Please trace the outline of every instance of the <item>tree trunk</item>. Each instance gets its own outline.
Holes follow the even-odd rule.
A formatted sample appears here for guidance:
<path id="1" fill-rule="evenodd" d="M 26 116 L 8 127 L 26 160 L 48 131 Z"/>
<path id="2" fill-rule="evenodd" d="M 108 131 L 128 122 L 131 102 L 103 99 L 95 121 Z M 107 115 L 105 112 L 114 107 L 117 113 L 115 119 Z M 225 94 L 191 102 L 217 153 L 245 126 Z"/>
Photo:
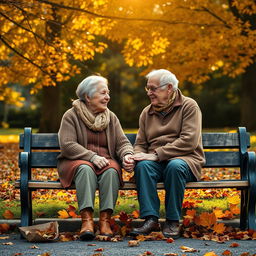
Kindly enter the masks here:
<path id="1" fill-rule="evenodd" d="M 43 87 L 42 92 L 42 101 L 41 114 L 39 132 L 57 132 L 59 128 L 61 116 L 60 115 L 60 86 L 54 86 L 56 87 L 50 86 L 52 87 Z"/>
<path id="2" fill-rule="evenodd" d="M 241 124 L 247 128 L 247 130 L 252 131 L 256 131 L 256 74 L 256 63 L 254 63 L 246 68 L 246 72 L 242 75 L 242 83 L 241 104 Z"/>
<path id="3" fill-rule="evenodd" d="M 57 132 L 60 124 L 60 98 L 61 100 L 60 91 L 60 87 L 56 79 L 56 75 L 54 71 L 51 72 L 51 77 L 57 85 L 55 86 L 43 87 L 42 92 L 42 99 L 41 116 L 40 123 L 39 132 Z M 46 39 L 50 42 L 55 42 L 56 38 L 60 38 L 61 34 L 61 17 L 57 13 L 57 8 L 52 6 L 52 12 L 53 20 L 48 20 L 46 23 Z"/>

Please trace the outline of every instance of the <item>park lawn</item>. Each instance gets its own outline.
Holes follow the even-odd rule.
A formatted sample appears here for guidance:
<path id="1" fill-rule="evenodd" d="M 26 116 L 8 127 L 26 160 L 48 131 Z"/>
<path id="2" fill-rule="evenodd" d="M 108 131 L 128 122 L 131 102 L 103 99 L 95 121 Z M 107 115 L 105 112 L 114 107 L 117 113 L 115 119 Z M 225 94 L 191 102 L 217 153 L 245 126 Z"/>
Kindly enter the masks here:
<path id="1" fill-rule="evenodd" d="M 42 200 L 34 199 L 33 202 L 33 218 L 58 218 L 59 215 L 58 212 L 65 209 L 67 210 L 70 206 L 76 207 L 76 214 L 79 214 L 78 207 L 76 202 L 67 202 L 59 200 L 47 199 Z M 216 208 L 221 209 L 224 213 L 224 211 L 229 210 L 228 202 L 226 198 L 220 199 L 205 199 L 201 200 L 202 202 L 197 204 L 197 207 L 194 208 L 198 214 L 206 211 L 209 212 Z M 119 197 L 117 203 L 115 210 L 114 215 L 118 215 L 120 212 L 124 212 L 128 214 L 132 214 L 134 210 L 139 210 L 138 202 L 136 198 L 129 198 Z M 7 210 L 11 211 L 14 215 L 13 219 L 20 219 L 20 200 L 14 200 L 11 201 L 7 200 L 0 200 L 0 218 L 4 219 L 3 214 Z M 98 199 L 96 199 L 95 206 L 95 212 L 94 216 L 97 218 L 99 216 L 98 212 L 99 206 Z M 160 214 L 160 218 L 165 218 L 165 212 L 163 203 L 161 203 Z M 184 207 L 183 214 L 185 214 L 186 210 Z"/>

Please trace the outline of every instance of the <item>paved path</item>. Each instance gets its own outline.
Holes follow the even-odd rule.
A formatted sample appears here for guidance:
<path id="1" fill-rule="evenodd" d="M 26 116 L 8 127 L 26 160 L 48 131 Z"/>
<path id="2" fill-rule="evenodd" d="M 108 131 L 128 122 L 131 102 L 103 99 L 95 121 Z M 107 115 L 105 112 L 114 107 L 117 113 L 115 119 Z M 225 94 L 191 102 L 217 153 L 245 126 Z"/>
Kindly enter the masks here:
<path id="1" fill-rule="evenodd" d="M 8 239 L 0 240 L 0 256 L 7 256 L 21 255 L 26 256 L 37 256 L 47 252 L 51 256 L 90 256 L 94 255 L 101 256 L 136 256 L 141 255 L 147 251 L 151 252 L 156 256 L 161 256 L 170 253 L 176 253 L 180 256 L 182 255 L 201 256 L 208 252 L 213 251 L 219 256 L 226 250 L 232 251 L 232 256 L 239 256 L 243 253 L 248 252 L 247 256 L 256 255 L 256 241 L 250 240 L 247 241 L 233 240 L 221 244 L 211 241 L 203 241 L 192 239 L 188 239 L 182 238 L 178 239 L 173 243 L 168 243 L 165 241 L 142 241 L 138 247 L 129 247 L 128 244 L 129 239 L 127 238 L 120 242 L 102 242 L 96 241 L 88 242 L 78 241 L 62 242 L 40 243 L 30 243 L 25 240 L 20 238 L 19 234 L 13 232 Z M 183 253 L 180 248 L 180 246 L 187 246 L 198 250 L 198 252 L 188 253 Z M 234 242 L 238 243 L 239 247 L 232 248 L 229 246 Z M 95 252 L 96 248 L 103 248 L 104 252 Z M 38 249 L 30 249 L 34 244 L 40 248 Z M 7 243 L 12 241 L 13 245 L 5 245 L 2 243 Z M 92 243 L 97 245 L 95 246 L 87 246 Z M 1 235 L 2 238 L 5 235 Z M 144 254 L 145 256 L 150 254 Z"/>

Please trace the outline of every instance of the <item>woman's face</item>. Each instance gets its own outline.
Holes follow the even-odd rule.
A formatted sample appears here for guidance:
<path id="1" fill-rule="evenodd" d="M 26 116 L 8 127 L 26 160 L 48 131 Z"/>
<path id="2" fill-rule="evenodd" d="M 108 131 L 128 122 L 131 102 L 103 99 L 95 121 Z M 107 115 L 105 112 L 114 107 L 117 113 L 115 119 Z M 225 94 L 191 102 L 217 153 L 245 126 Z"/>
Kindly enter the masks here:
<path id="1" fill-rule="evenodd" d="M 97 114 L 106 110 L 107 108 L 108 103 L 110 99 L 108 86 L 103 82 L 100 82 L 97 86 L 97 90 L 92 97 L 93 98 L 88 98 L 90 97 L 86 96 L 87 105 L 93 114 Z"/>

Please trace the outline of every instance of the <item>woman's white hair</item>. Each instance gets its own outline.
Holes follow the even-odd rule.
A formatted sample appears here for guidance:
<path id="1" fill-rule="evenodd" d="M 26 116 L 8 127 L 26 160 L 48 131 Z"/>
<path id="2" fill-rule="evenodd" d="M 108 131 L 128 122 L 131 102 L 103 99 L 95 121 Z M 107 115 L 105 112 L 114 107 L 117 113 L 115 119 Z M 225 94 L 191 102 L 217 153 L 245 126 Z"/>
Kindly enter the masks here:
<path id="1" fill-rule="evenodd" d="M 179 82 L 175 75 L 169 71 L 164 69 L 157 69 L 159 70 L 154 70 L 150 72 L 146 75 L 147 80 L 148 79 L 152 77 L 156 77 L 159 78 L 159 85 L 172 84 L 173 88 L 173 90 L 177 90 L 178 88 L 178 84 Z M 164 86 L 161 88 L 166 88 L 166 86 Z"/>
<path id="2" fill-rule="evenodd" d="M 108 85 L 108 80 L 101 76 L 93 75 L 85 78 L 78 86 L 76 90 L 76 94 L 79 99 L 85 101 L 85 93 L 91 99 L 97 90 L 97 85 L 102 82 Z"/>

